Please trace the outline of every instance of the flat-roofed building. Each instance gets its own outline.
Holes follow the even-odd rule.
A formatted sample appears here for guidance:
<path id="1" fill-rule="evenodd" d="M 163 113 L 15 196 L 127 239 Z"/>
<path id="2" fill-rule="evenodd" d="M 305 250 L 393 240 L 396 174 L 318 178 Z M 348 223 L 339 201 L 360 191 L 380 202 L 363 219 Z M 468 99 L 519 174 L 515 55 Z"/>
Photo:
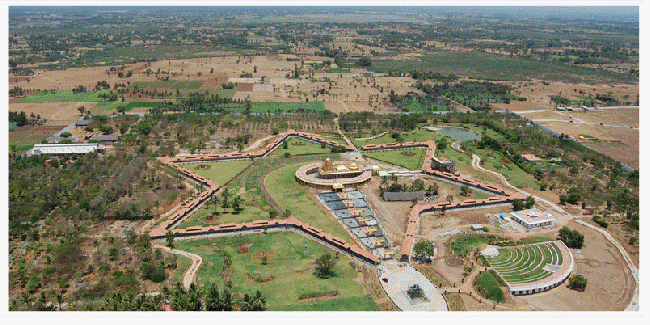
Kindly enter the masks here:
<path id="1" fill-rule="evenodd" d="M 555 220 L 552 214 L 548 212 L 544 212 L 536 208 L 531 208 L 533 209 L 524 210 L 511 213 L 512 219 L 524 226 L 526 229 L 530 229 L 547 226 L 553 225 Z"/>
<path id="2" fill-rule="evenodd" d="M 53 155 L 57 156 L 74 155 L 86 154 L 103 150 L 104 147 L 99 144 L 95 143 L 90 143 L 86 144 L 35 144 L 34 147 L 26 152 L 26 156 L 45 154 Z"/>
<path id="3" fill-rule="evenodd" d="M 451 173 L 456 173 L 455 162 L 445 157 L 433 157 L 432 161 L 432 165 L 431 167 L 435 170 L 443 171 Z"/>

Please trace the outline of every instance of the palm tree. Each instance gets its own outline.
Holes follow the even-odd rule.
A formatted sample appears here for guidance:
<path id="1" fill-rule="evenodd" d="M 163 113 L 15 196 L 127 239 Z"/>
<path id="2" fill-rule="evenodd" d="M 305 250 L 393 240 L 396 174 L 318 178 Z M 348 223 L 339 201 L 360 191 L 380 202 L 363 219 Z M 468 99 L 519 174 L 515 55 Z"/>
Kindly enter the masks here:
<path id="1" fill-rule="evenodd" d="M 218 215 L 217 211 L 217 207 L 220 201 L 219 197 L 216 194 L 212 196 L 211 201 L 211 202 L 214 206 L 214 215 Z"/>
<path id="2" fill-rule="evenodd" d="M 205 293 L 205 299 L 206 311 L 216 311 L 220 310 L 221 306 L 219 295 L 218 287 L 217 287 L 216 283 L 212 283 L 210 287 Z"/>

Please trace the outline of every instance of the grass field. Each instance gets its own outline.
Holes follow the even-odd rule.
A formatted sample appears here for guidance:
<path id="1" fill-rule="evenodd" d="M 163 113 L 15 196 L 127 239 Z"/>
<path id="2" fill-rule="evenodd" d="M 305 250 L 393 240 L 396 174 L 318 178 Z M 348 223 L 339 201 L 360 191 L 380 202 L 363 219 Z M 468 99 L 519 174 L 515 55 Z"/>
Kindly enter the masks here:
<path id="1" fill-rule="evenodd" d="M 288 142 L 288 148 L 284 150 L 283 145 L 279 145 L 274 151 L 269 154 L 269 156 L 274 157 L 283 157 L 285 153 L 289 153 L 293 156 L 298 155 L 327 153 L 331 152 L 331 147 L 326 146 L 325 148 L 321 148 L 321 145 L 308 141 L 294 137 L 290 137 L 284 140 Z"/>
<path id="2" fill-rule="evenodd" d="M 442 138 L 442 136 L 436 132 L 430 131 L 423 129 L 417 129 L 410 132 L 400 132 L 401 137 L 403 142 L 413 141 L 418 142 L 423 142 L 429 140 L 436 140 Z M 376 144 L 397 143 L 396 139 L 392 137 L 390 133 L 380 137 L 369 140 L 355 140 L 353 137 L 357 135 L 353 133 L 349 133 L 348 136 L 355 146 L 359 147 L 368 144 Z"/>
<path id="3" fill-rule="evenodd" d="M 401 166 L 406 168 L 410 170 L 420 170 L 422 167 L 422 165 L 426 151 L 425 149 L 405 149 L 403 150 L 373 151 L 363 152 L 364 156 L 385 162 L 395 165 Z M 415 153 L 415 155 L 409 156 L 403 153 Z"/>
<path id="4" fill-rule="evenodd" d="M 307 193 L 312 188 L 299 184 L 295 178 L 295 173 L 302 164 L 294 164 L 282 167 L 270 173 L 265 180 L 265 185 L 269 193 L 280 206 L 291 211 L 291 215 L 302 221 L 307 223 L 312 226 L 319 228 L 326 232 L 330 233 L 354 244 L 354 242 L 347 232 L 335 220 L 319 207 L 318 203 L 313 201 Z"/>
<path id="5" fill-rule="evenodd" d="M 368 295 L 364 294 L 362 286 L 354 281 L 359 273 L 351 267 L 349 258 L 340 255 L 334 270 L 335 276 L 328 279 L 320 279 L 313 275 L 315 259 L 325 253 L 336 254 L 317 243 L 292 232 L 273 232 L 266 234 L 178 241 L 174 244 L 179 249 L 200 255 L 205 259 L 197 274 L 198 287 L 206 287 L 215 282 L 222 290 L 227 280 L 232 280 L 232 291 L 239 294 L 250 293 L 260 290 L 266 298 L 271 310 L 378 310 L 377 306 Z M 336 299 L 308 303 L 299 300 L 300 295 L 318 292 L 329 292 L 338 290 L 339 294 Z M 270 252 L 274 255 L 265 266 L 253 258 L 253 254 L 262 250 Z M 232 265 L 229 272 L 224 272 L 224 261 L 223 252 L 232 256 Z M 253 279 L 260 276 L 272 277 L 271 281 L 260 283 Z M 238 251 L 241 246 L 249 246 L 249 252 L 242 254 Z"/>
<path id="6" fill-rule="evenodd" d="M 487 169 L 503 174 L 505 176 L 509 183 L 519 188 L 524 188 L 537 189 L 539 186 L 533 175 L 529 174 L 513 163 L 507 164 L 501 159 L 505 157 L 500 153 L 490 148 L 478 149 L 475 147 L 470 146 L 467 151 L 477 154 L 484 162 L 482 166 Z"/>
<path id="7" fill-rule="evenodd" d="M 448 106 L 435 102 L 429 102 L 417 99 L 418 98 L 405 98 L 402 100 L 395 104 L 403 111 L 412 112 L 419 112 L 442 111 L 447 111 L 452 110 Z"/>
<path id="8" fill-rule="evenodd" d="M 180 255 L 173 255 L 177 257 L 177 266 L 173 273 L 169 275 L 169 282 L 173 284 L 184 281 L 183 280 L 183 275 L 186 270 L 190 267 L 191 263 L 192 263 L 190 258 L 184 256 L 179 254 Z"/>
<path id="9" fill-rule="evenodd" d="M 176 81 L 170 80 L 168 81 L 163 81 L 147 82 L 139 81 L 131 83 L 128 88 L 132 89 L 136 87 L 142 89 L 149 88 L 176 89 L 198 89 L 203 85 L 203 81 Z"/>
<path id="10" fill-rule="evenodd" d="M 488 53 L 474 52 L 440 51 L 433 55 L 419 57 L 419 61 L 381 60 L 374 60 L 369 70 L 377 72 L 425 70 L 447 74 L 452 73 L 474 79 L 515 81 L 533 78 L 545 80 L 560 80 L 566 82 L 581 82 L 594 83 L 600 80 L 628 83 L 636 82 L 638 78 L 632 78 L 625 74 L 616 73 L 609 71 L 578 66 L 573 66 L 557 62 L 546 62 L 502 55 Z"/>
<path id="11" fill-rule="evenodd" d="M 350 69 L 340 68 L 328 68 L 323 70 L 325 71 L 323 72 L 328 73 L 350 73 Z"/>
<path id="12" fill-rule="evenodd" d="M 529 283 L 549 277 L 552 273 L 543 269 L 546 264 L 561 265 L 563 261 L 559 248 L 553 243 L 537 244 L 499 249 L 499 256 L 487 259 L 490 264 L 504 280 L 510 283 Z"/>
<path id="13" fill-rule="evenodd" d="M 250 204 L 242 204 L 242 209 L 239 213 L 235 213 L 232 208 L 222 208 L 221 203 L 216 207 L 208 201 L 199 209 L 177 226 L 179 229 L 183 229 L 194 226 L 208 226 L 229 223 L 240 223 L 249 222 L 257 220 L 269 220 L 269 213 Z M 205 218 L 209 215 L 212 215 L 215 211 L 219 213 L 219 215 L 210 219 Z M 246 202 L 245 194 L 243 198 Z"/>
<path id="14" fill-rule="evenodd" d="M 49 93 L 41 92 L 41 93 L 32 95 L 21 100 L 20 103 L 34 103 L 57 102 L 100 102 L 103 100 L 97 96 L 103 93 L 110 93 L 107 91 L 74 93 L 70 90 L 57 90 L 56 93 Z"/>
<path id="15" fill-rule="evenodd" d="M 499 286 L 497 281 L 490 272 L 481 272 L 477 277 L 475 281 L 475 286 L 477 291 L 486 298 L 493 301 L 498 303 L 505 302 L 505 297 L 503 291 Z"/>
<path id="16" fill-rule="evenodd" d="M 182 167 L 186 168 L 198 174 L 206 177 L 222 185 L 227 183 L 253 163 L 251 160 L 235 160 L 233 161 L 205 162 L 182 164 Z M 209 169 L 197 169 L 197 167 L 204 164 L 211 167 Z"/>
<path id="17" fill-rule="evenodd" d="M 234 95 L 236 91 L 232 89 L 212 89 L 207 92 L 211 94 L 216 94 L 220 96 L 218 97 L 225 98 L 232 98 Z"/>
<path id="18" fill-rule="evenodd" d="M 456 239 L 450 244 L 452 252 L 462 257 L 466 256 L 469 253 L 474 251 L 478 249 L 481 250 L 489 243 L 489 239 L 485 237 L 479 236 L 464 236 Z"/>

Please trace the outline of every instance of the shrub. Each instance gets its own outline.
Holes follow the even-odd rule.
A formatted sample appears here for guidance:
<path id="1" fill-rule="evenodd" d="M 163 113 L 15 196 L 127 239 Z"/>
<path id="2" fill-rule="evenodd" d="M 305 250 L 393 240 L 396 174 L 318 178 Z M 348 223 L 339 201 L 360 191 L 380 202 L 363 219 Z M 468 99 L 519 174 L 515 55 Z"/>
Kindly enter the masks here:
<path id="1" fill-rule="evenodd" d="M 565 226 L 560 230 L 559 235 L 560 239 L 570 248 L 581 249 L 583 245 L 584 241 L 584 236 L 576 230 L 572 230 Z"/>
<path id="2" fill-rule="evenodd" d="M 423 255 L 433 257 L 435 254 L 435 245 L 429 241 L 423 240 L 419 242 L 414 246 L 414 252 L 419 255 Z"/>
<path id="3" fill-rule="evenodd" d="M 606 221 L 602 220 L 600 216 L 595 215 L 595 216 L 592 217 L 592 221 L 593 221 L 599 225 L 603 228 L 607 228 L 608 227 L 608 223 Z"/>
<path id="4" fill-rule="evenodd" d="M 239 250 L 240 254 L 244 254 L 248 252 L 249 250 L 250 249 L 246 246 L 241 246 Z"/>
<path id="5" fill-rule="evenodd" d="M 583 276 L 579 274 L 576 274 L 569 278 L 569 287 L 574 290 L 579 291 L 581 292 L 585 290 L 587 283 L 587 279 Z"/>
<path id="6" fill-rule="evenodd" d="M 146 281 L 148 279 L 156 283 L 159 283 L 164 281 L 166 277 L 165 270 L 163 266 L 159 264 L 155 264 L 151 262 L 145 262 L 141 264 L 140 269 L 142 273 L 142 278 Z"/>

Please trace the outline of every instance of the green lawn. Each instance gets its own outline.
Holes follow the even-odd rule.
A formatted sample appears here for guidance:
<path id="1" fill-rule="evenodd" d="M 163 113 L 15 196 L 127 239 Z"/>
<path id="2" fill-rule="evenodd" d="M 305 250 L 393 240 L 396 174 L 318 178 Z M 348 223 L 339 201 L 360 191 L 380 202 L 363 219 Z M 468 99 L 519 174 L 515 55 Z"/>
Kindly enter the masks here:
<path id="1" fill-rule="evenodd" d="M 334 252 L 313 241 L 292 232 L 270 232 L 272 233 L 230 237 L 222 237 L 191 240 L 176 241 L 175 245 L 179 249 L 200 255 L 205 259 L 197 274 L 198 287 L 208 287 L 212 282 L 217 283 L 220 289 L 224 289 L 224 257 L 216 251 L 226 252 L 232 256 L 231 279 L 233 292 L 241 294 L 250 293 L 260 290 L 272 310 L 378 310 L 378 308 L 368 295 L 364 294 L 362 286 L 354 281 L 358 274 L 350 265 L 350 259 L 341 254 L 334 269 L 335 275 L 328 279 L 320 279 L 313 275 L 313 263 L 317 257 L 325 253 L 335 254 Z M 300 302 L 299 296 L 306 293 L 338 291 L 338 298 L 316 302 Z M 274 257 L 264 266 L 251 256 L 261 250 L 273 252 Z M 259 283 L 250 278 L 258 274 L 272 276 L 273 280 L 263 283 Z M 238 253 L 241 246 L 249 246 L 249 252 L 242 254 Z"/>
<path id="2" fill-rule="evenodd" d="M 539 186 L 533 175 L 529 174 L 513 163 L 508 164 L 504 163 L 502 159 L 504 157 L 501 153 L 497 152 L 490 148 L 478 149 L 475 147 L 469 147 L 467 151 L 475 153 L 484 161 L 483 166 L 485 168 L 500 173 L 504 175 L 510 184 L 519 188 L 524 188 L 537 189 Z M 509 161 L 511 159 L 506 157 Z"/>
<path id="3" fill-rule="evenodd" d="M 489 263 L 498 273 L 503 279 L 510 283 L 529 283 L 546 278 L 553 274 L 543 269 L 546 264 L 561 265 L 563 261 L 559 249 L 552 243 L 549 244 L 511 247 L 506 249 L 500 249 L 497 257 L 488 259 Z M 526 241 L 544 241 L 542 237 L 531 237 Z"/>
<path id="4" fill-rule="evenodd" d="M 426 149 L 405 149 L 403 150 L 372 151 L 364 152 L 363 153 L 364 156 L 392 164 L 404 167 L 410 170 L 420 170 L 426 153 Z M 403 153 L 415 153 L 415 155 L 406 155 Z"/>
<path id="5" fill-rule="evenodd" d="M 295 172 L 304 163 L 300 163 L 282 167 L 270 173 L 265 180 L 265 185 L 268 191 L 273 198 L 283 209 L 287 209 L 291 211 L 291 215 L 302 221 L 307 223 L 312 226 L 316 227 L 341 238 L 351 243 L 355 243 L 352 239 L 340 224 L 318 206 L 307 193 L 312 188 L 299 184 L 295 178 Z"/>
<path id="6" fill-rule="evenodd" d="M 178 228 L 183 229 L 194 226 L 201 226 L 205 227 L 215 225 L 229 223 L 240 223 L 249 222 L 257 220 L 269 220 L 269 213 L 250 204 L 242 204 L 242 210 L 237 213 L 231 208 L 222 208 L 221 203 L 216 207 L 209 201 L 190 216 L 177 226 Z M 211 215 L 216 211 L 220 214 L 217 217 L 213 216 L 212 219 L 207 219 L 206 216 Z M 246 201 L 246 195 L 242 198 Z"/>
<path id="7" fill-rule="evenodd" d="M 338 68 L 328 68 L 323 70 L 325 71 L 323 72 L 328 73 L 350 73 L 350 69 Z"/>
<path id="8" fill-rule="evenodd" d="M 173 284 L 184 281 L 183 280 L 183 275 L 186 270 L 190 267 L 191 263 L 191 259 L 182 255 L 178 254 L 179 255 L 173 255 L 177 257 L 177 267 L 169 277 L 170 281 L 169 282 Z"/>
<path id="9" fill-rule="evenodd" d="M 475 281 L 475 286 L 477 291 L 486 298 L 498 303 L 505 302 L 505 297 L 503 291 L 499 286 L 497 281 L 490 272 L 483 272 L 478 275 Z"/>
<path id="10" fill-rule="evenodd" d="M 208 178 L 222 185 L 227 183 L 253 163 L 251 160 L 235 160 L 233 161 L 226 161 L 198 163 L 190 163 L 182 164 L 183 167 Z M 210 166 L 210 169 L 197 169 L 196 167 L 204 164 Z"/>
<path id="11" fill-rule="evenodd" d="M 290 137 L 284 140 L 288 142 L 288 148 L 284 150 L 283 145 L 279 145 L 274 151 L 269 154 L 270 157 L 283 157 L 285 153 L 289 152 L 292 156 L 299 155 L 314 154 L 331 153 L 331 147 L 326 146 L 325 148 L 321 148 L 321 144 L 318 144 L 295 137 Z"/>
<path id="12" fill-rule="evenodd" d="M 418 142 L 423 142 L 429 140 L 436 140 L 442 138 L 442 136 L 436 132 L 422 129 L 417 129 L 410 132 L 400 132 L 401 137 L 403 142 L 407 142 L 411 141 Z M 348 136 L 355 146 L 360 147 L 367 144 L 376 144 L 397 143 L 396 139 L 391 137 L 391 134 L 389 133 L 381 137 L 375 138 L 371 140 L 354 140 L 355 133 L 349 133 Z M 366 137 L 369 135 L 365 135 L 362 137 Z"/>
<path id="13" fill-rule="evenodd" d="M 465 256 L 469 253 L 474 251 L 478 249 L 483 249 L 485 245 L 489 244 L 489 239 L 485 237 L 479 236 L 464 236 L 456 239 L 450 244 L 452 252 L 460 256 Z"/>
<path id="14" fill-rule="evenodd" d="M 99 102 L 103 100 L 97 96 L 100 94 L 103 93 L 110 93 L 107 91 L 74 93 L 70 90 L 57 90 L 56 93 L 49 93 L 41 92 L 41 93 L 32 95 L 21 100 L 20 103 L 34 103 L 57 102 Z"/>

